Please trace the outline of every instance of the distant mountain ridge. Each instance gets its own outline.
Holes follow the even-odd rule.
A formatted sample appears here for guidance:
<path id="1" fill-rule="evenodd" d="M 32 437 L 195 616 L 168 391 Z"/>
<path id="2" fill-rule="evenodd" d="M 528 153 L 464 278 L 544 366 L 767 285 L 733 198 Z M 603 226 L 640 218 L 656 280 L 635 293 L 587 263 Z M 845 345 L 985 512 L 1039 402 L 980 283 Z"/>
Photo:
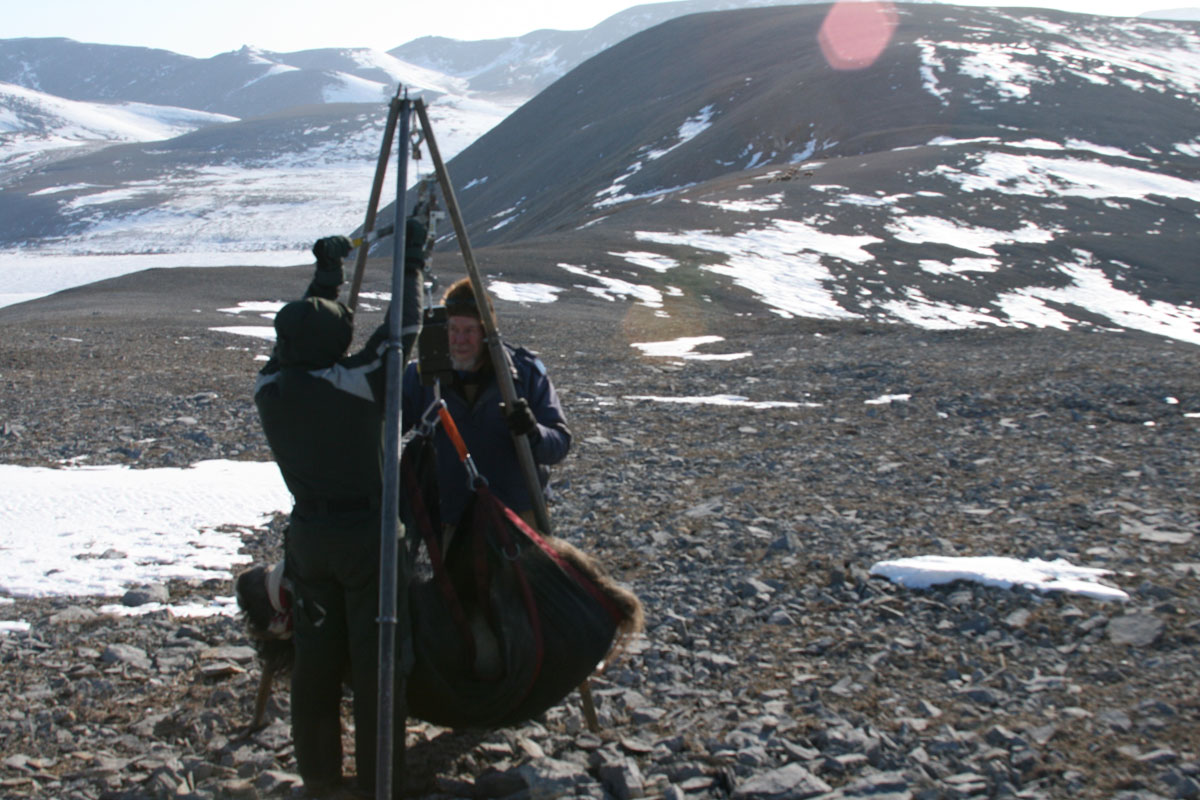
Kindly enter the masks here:
<path id="1" fill-rule="evenodd" d="M 679 0 L 672 2 L 638 5 L 617 13 L 592 28 L 580 31 L 538 30 L 520 36 L 476 41 L 464 41 L 443 37 L 429 36 L 418 38 L 387 52 L 407 62 L 467 80 L 472 91 L 531 97 L 584 61 L 635 34 L 677 17 L 698 13 L 797 4 L 797 0 Z"/>
<path id="2" fill-rule="evenodd" d="M 1192 122 L 1200 106 L 1200 78 L 1182 62 L 1173 70 L 1173 54 L 1200 56 L 1200 32 L 1138 21 L 1115 24 L 1104 18 L 1049 11 L 1008 12 L 918 4 L 903 6 L 893 38 L 877 62 L 861 69 L 832 69 L 819 47 L 798 44 L 818 41 L 827 7 L 764 8 L 682 17 L 635 36 L 593 58 L 515 112 L 455 160 L 455 178 L 474 187 L 460 197 L 480 244 L 512 241 L 549 231 L 573 218 L 575 225 L 611 212 L 614 197 L 660 198 L 677 187 L 694 186 L 729 175 L 825 158 L 879 153 L 926 145 L 938 138 L 996 137 L 1001 140 L 1039 136 L 1049 143 L 1082 142 L 1081 149 L 1105 151 L 1128 160 L 1163 159 L 1165 169 L 1194 167 L 1199 150 Z M 519 197 L 517 220 L 491 229 L 485 221 L 511 205 Z M 560 196 L 565 183 L 542 181 L 541 175 L 568 176 L 572 201 Z M 523 167 L 500 175 L 498 165 L 513 162 Z M 539 197 L 550 197 L 544 209 L 536 206 Z"/>
<path id="3" fill-rule="evenodd" d="M 1189 68 L 1200 55 L 1200 29 L 1195 25 L 1037 11 L 900 5 L 890 41 L 877 59 L 856 69 L 837 69 L 822 45 L 828 7 L 763 8 L 681 17 L 641 33 L 590 59 L 530 101 L 460 154 L 451 165 L 473 245 L 523 252 L 522 277 L 540 285 L 589 290 L 657 307 L 700 279 L 710 296 L 754 298 L 785 315 L 903 321 L 932 326 L 1114 324 L 1163 331 L 1200 344 L 1195 240 L 1200 212 L 1200 74 Z"/>
<path id="4" fill-rule="evenodd" d="M 907 322 L 933 327 L 993 325 L 1112 325 L 1145 329 L 1200 343 L 1195 237 L 1200 210 L 1200 140 L 1194 122 L 1200 109 L 1200 27 L 1194 23 L 926 4 L 857 5 L 848 28 L 827 5 L 760 7 L 684 15 L 646 29 L 590 56 L 528 101 L 520 99 L 554 61 L 551 34 L 523 42 L 535 59 L 507 63 L 516 41 L 465 44 L 436 61 L 410 48 L 405 59 L 366 57 L 359 51 L 312 51 L 272 60 L 247 51 L 249 86 L 288 79 L 298 86 L 322 76 L 354 76 L 347 86 L 371 89 L 397 63 L 419 72 L 471 237 L 510 285 L 535 284 L 541 296 L 581 291 L 661 310 L 674 298 L 705 298 L 741 312 Z M 134 143 L 22 165 L 0 177 L 0 245 L 47 253 L 180 253 L 201 252 L 293 249 L 299 262 L 315 234 L 356 228 L 362 217 L 386 105 L 377 100 L 363 103 L 317 102 L 201 129 L 163 141 Z"/>
<path id="5" fill-rule="evenodd" d="M 418 89 L 442 93 L 448 90 L 437 76 L 376 51 L 329 49 L 279 55 L 247 47 L 207 59 L 199 59 L 154 49 L 80 43 L 67 39 L 0 39 L 0 81 L 74 100 L 98 102 L 136 102 L 185 108 L 238 117 L 257 116 L 299 106 L 328 102 L 385 102 L 399 80 Z M 89 64 L 88 72 L 80 73 L 79 64 Z"/>
<path id="6" fill-rule="evenodd" d="M 89 44 L 62 39 L 0 39 L 0 214 L 0 246 L 20 246 L 24 252 L 70 255 L 156 252 L 297 250 L 300 228 L 324 220 L 328 227 L 352 228 L 361 218 L 389 98 L 399 83 L 428 102 L 443 153 L 448 159 L 577 63 L 631 33 L 670 17 L 695 11 L 779 3 L 784 0 L 689 0 L 630 8 L 589 31 L 538 31 L 528 36 L 477 43 L 444 41 L 442 49 L 422 39 L 386 53 L 360 48 L 273 53 L 250 47 L 202 60 L 157 49 Z M 172 141 L 171 136 L 223 122 L 221 133 Z M 111 169 L 117 153 L 96 157 L 93 150 L 122 143 L 120 171 Z M 146 220 L 162 221 L 171 237 L 158 236 Z M 238 187 L 213 176 L 239 170 Z M 284 204 L 263 202 L 267 195 L 285 192 Z M 145 124 L 130 125 L 132 103 Z M 287 225 L 278 223 L 279 207 L 287 208 Z"/>
<path id="7" fill-rule="evenodd" d="M 152 48 L 82 43 L 66 38 L 0 39 L 0 81 L 73 100 L 100 102 L 137 102 L 180 107 L 240 117 L 255 116 L 302 105 L 326 102 L 384 102 L 400 81 L 430 98 L 447 93 L 497 95 L 527 99 L 587 58 L 634 33 L 682 14 L 790 3 L 796 0 L 684 0 L 632 7 L 611 17 L 591 29 L 580 31 L 538 30 L 522 36 L 480 41 L 465 41 L 425 36 L 384 52 L 363 48 L 333 48 L 281 53 L 248 46 L 204 59 Z"/>

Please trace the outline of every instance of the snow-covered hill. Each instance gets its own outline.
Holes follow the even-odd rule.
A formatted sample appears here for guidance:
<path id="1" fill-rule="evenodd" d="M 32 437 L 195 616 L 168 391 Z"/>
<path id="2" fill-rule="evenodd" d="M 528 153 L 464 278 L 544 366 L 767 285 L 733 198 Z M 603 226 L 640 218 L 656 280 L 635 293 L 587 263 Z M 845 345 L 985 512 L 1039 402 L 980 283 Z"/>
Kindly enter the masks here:
<path id="1" fill-rule="evenodd" d="M 148 48 L 79 43 L 68 39 L 0 39 L 0 80 L 70 100 L 111 103 L 130 102 L 182 107 L 243 118 L 260 116 L 300 106 L 332 102 L 386 102 L 398 82 L 435 95 L 469 90 L 461 81 L 369 48 L 331 48 L 280 54 L 248 46 L 204 60 Z M 90 64 L 87 72 L 78 70 L 79 63 Z"/>
<path id="2" fill-rule="evenodd" d="M 57 160 L 6 171 L 11 178 L 0 194 L 0 271 L 20 278 L 9 282 L 0 303 L 21 301 L 75 285 L 157 266 L 288 265 L 308 260 L 308 243 L 322 233 L 350 232 L 363 222 L 388 108 L 377 104 L 329 104 L 312 106 L 268 117 L 207 127 L 168 140 L 118 145 L 65 156 L 58 150 Z M 446 98 L 432 112 L 443 150 L 452 156 L 509 113 L 512 108 L 463 98 Z M 388 193 L 394 195 L 394 157 L 387 178 Z"/>
<path id="3" fill-rule="evenodd" d="M 35 154 L 54 149 L 91 143 L 146 142 L 172 138 L 206 126 L 235 121 L 235 117 L 183 108 L 135 102 L 124 102 L 107 104 L 69 100 L 7 83 L 0 83 L 0 134 L 3 144 L 0 154 L 0 165 L 9 168 Z"/>
<path id="4" fill-rule="evenodd" d="M 798 4 L 796 0 L 678 0 L 634 6 L 611 16 L 592 28 L 580 31 L 536 30 L 521 36 L 475 41 L 462 41 L 444 37 L 428 36 L 415 39 L 388 52 L 404 61 L 464 79 L 472 91 L 506 96 L 531 97 L 586 60 L 633 35 L 672 19 L 691 14 L 747 8 Z"/>
<path id="5" fill-rule="evenodd" d="M 1044 12 L 909 5 L 876 20 L 886 42 L 874 60 L 839 69 L 824 6 L 758 9 L 682 18 L 635 36 L 585 63 L 534 99 L 461 154 L 452 165 L 473 245 L 518 247 L 528 254 L 523 271 L 551 293 L 586 288 L 663 309 L 674 295 L 723 291 L 786 315 L 907 322 L 929 327 L 1111 325 L 1148 330 L 1199 344 L 1197 221 L 1200 217 L 1200 36 L 1195 25 Z"/>
<path id="6" fill-rule="evenodd" d="M 424 88 L 442 153 L 448 157 L 475 246 L 520 250 L 519 268 L 504 283 L 541 286 L 540 297 L 583 290 L 663 309 L 667 297 L 721 295 L 733 308 L 771 308 L 777 314 L 910 322 L 930 326 L 1119 324 L 1197 342 L 1195 222 L 1200 216 L 1200 141 L 1195 128 L 1200 95 L 1200 29 L 1193 23 L 918 4 L 846 18 L 824 6 L 746 9 L 685 16 L 644 31 L 588 59 L 528 102 L 511 92 L 529 81 L 497 82 L 483 94 L 484 75 L 525 45 L 531 71 L 558 63 L 527 42 L 465 43 L 436 61 L 338 49 L 277 57 L 247 50 L 221 62 L 253 64 L 262 82 L 320 76 L 355 76 L 322 101 L 200 129 L 154 143 L 132 142 L 6 171 L 0 201 L 0 269 L 17 271 L 26 297 L 80 281 L 79 267 L 96 279 L 146 266 L 301 263 L 313 237 L 357 227 L 363 216 L 386 108 L 383 102 L 333 104 L 325 99 L 363 99 L 404 74 Z M 410 167 L 410 179 L 430 167 L 426 160 Z"/>
<path id="7" fill-rule="evenodd" d="M 186 264 L 291 263 L 304 259 L 313 232 L 351 231 L 364 217 L 389 100 L 399 85 L 429 101 L 441 151 L 448 159 L 500 121 L 529 96 L 493 95 L 473 91 L 466 80 L 402 61 L 390 54 L 367 49 L 327 49 L 281 54 L 248 48 L 200 60 L 158 50 L 85 44 L 63 39 L 0 39 L 0 82 L 0 125 L 0 270 L 20 270 L 20 286 L 10 286 L 9 300 L 24 299 L 77 283 L 162 264 L 164 254 Z M 77 63 L 93 64 L 94 72 L 79 73 Z"/>

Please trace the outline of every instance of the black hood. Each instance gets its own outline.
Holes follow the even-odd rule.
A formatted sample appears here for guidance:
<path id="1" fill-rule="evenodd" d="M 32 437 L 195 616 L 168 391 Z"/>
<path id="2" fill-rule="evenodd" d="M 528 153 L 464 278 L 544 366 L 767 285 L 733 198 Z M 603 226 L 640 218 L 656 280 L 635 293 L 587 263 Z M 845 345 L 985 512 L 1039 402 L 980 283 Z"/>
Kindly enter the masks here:
<path id="1" fill-rule="evenodd" d="M 276 353 L 280 366 L 297 366 L 311 368 L 322 368 L 332 365 L 346 352 L 353 338 L 353 314 L 347 307 L 337 302 L 316 297 L 310 297 L 303 300 L 288 303 L 277 313 L 274 323 L 277 338 Z"/>

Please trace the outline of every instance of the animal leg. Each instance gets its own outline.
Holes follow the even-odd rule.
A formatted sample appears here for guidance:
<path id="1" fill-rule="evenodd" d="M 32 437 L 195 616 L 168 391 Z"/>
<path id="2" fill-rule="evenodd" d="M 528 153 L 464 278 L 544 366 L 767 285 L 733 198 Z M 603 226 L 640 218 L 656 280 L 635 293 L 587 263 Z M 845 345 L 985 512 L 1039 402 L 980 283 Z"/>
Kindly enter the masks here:
<path id="1" fill-rule="evenodd" d="M 270 698 L 273 686 L 274 670 L 264 668 L 261 675 L 256 694 L 254 716 L 251 725 L 251 730 L 255 731 L 260 729 L 265 725 L 266 706 Z"/>

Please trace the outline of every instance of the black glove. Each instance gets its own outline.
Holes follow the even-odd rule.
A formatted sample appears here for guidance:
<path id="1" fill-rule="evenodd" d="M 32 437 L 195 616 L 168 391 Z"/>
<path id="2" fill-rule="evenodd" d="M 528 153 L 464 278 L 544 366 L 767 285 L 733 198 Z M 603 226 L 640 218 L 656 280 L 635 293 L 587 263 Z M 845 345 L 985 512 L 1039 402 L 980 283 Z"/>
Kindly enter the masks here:
<path id="1" fill-rule="evenodd" d="M 513 434 L 519 436 L 529 436 L 532 443 L 536 443 L 540 438 L 540 433 L 537 421 L 527 401 L 523 398 L 516 398 L 510 411 L 504 402 L 500 404 L 501 410 L 505 417 L 508 427 Z"/>
<path id="2" fill-rule="evenodd" d="M 342 264 L 342 260 L 353 248 L 353 244 L 347 237 L 339 235 L 321 238 L 313 245 L 312 250 L 317 262 L 316 282 L 320 285 L 339 287 L 344 279 Z"/>

